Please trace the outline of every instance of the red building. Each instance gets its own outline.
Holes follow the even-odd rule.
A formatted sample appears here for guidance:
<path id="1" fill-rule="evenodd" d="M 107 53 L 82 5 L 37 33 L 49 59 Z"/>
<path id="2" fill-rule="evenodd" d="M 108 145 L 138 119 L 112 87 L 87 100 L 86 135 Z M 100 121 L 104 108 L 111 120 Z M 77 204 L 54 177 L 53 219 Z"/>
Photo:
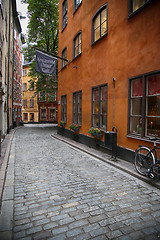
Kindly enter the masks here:
<path id="1" fill-rule="evenodd" d="M 22 49 L 21 32 L 21 28 L 20 23 L 18 18 L 15 18 L 14 23 L 14 55 L 13 74 L 13 126 L 15 126 L 19 124 L 20 121 L 21 123 L 22 117 Z"/>
<path id="2" fill-rule="evenodd" d="M 38 95 L 38 104 L 39 118 L 39 122 L 44 123 L 48 122 L 49 123 L 57 123 L 58 115 L 58 110 L 57 95 L 57 91 L 56 91 L 51 94 L 46 93 L 44 92 L 40 92 Z"/>

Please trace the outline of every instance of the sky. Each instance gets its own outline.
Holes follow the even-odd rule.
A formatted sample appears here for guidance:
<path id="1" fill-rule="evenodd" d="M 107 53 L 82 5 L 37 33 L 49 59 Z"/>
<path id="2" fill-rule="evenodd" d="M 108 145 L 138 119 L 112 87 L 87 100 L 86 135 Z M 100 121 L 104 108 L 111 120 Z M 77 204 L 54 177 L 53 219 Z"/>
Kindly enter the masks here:
<path id="1" fill-rule="evenodd" d="M 24 15 L 26 18 L 27 19 L 22 19 L 20 20 L 22 31 L 23 34 L 27 34 L 27 27 L 28 23 L 27 12 L 27 4 L 23 4 L 22 5 L 21 0 L 16 0 L 17 4 L 17 12 L 21 12 L 23 17 Z"/>

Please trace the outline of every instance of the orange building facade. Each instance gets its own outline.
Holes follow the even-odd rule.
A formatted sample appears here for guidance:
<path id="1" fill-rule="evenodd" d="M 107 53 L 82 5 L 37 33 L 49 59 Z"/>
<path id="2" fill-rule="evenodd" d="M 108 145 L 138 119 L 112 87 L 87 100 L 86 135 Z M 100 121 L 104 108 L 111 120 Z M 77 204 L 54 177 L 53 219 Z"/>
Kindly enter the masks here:
<path id="1" fill-rule="evenodd" d="M 59 0 L 59 56 L 70 60 L 69 64 L 63 60 L 59 63 L 58 96 L 58 124 L 61 121 L 65 122 L 65 127 L 58 127 L 59 133 L 91 146 L 98 146 L 104 149 L 109 149 L 107 145 L 107 137 L 108 131 L 112 131 L 113 127 L 117 127 L 117 156 L 127 160 L 132 161 L 134 157 L 134 152 L 139 144 L 152 145 L 149 136 L 155 136 L 160 138 L 160 36 L 160 16 L 159 12 L 160 8 L 160 0 L 101 0 L 97 1 L 85 0 L 78 1 L 74 0 Z M 91 127 L 101 129 L 103 135 L 101 140 L 95 141 L 96 139 L 92 136 L 88 132 Z M 79 133 L 75 137 L 68 127 L 73 123 L 79 126 Z"/>

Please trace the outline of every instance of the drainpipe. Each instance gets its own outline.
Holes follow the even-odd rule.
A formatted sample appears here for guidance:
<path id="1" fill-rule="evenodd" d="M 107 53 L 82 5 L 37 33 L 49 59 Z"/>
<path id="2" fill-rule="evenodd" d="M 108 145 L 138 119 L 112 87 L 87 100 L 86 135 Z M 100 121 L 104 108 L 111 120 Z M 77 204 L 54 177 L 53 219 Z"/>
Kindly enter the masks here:
<path id="1" fill-rule="evenodd" d="M 115 115 L 114 117 L 115 113 L 115 78 L 113 78 L 113 128 L 114 126 L 114 119 Z"/>
<path id="2" fill-rule="evenodd" d="M 9 67 L 10 63 L 9 65 L 10 61 L 10 32 L 11 16 L 11 11 L 10 13 L 11 9 L 11 4 L 10 0 L 9 1 L 9 27 L 8 42 L 8 77 L 7 92 L 7 132 L 8 134 L 10 130 L 9 121 L 9 95 L 10 85 L 9 87 L 10 82 L 9 79 L 10 81 Z"/>

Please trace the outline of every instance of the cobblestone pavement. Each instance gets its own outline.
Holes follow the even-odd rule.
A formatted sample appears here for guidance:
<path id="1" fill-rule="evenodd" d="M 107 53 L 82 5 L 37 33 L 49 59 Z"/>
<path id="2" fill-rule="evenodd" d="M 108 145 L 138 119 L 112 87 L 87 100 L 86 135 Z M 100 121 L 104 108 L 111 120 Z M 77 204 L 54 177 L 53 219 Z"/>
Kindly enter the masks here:
<path id="1" fill-rule="evenodd" d="M 160 191 L 157 189 L 99 160 L 56 139 L 51 137 L 51 134 L 56 131 L 52 128 L 34 128 L 24 127 L 18 129 L 14 137 L 15 149 L 15 181 L 14 204 L 14 226 L 13 233 L 14 239 L 36 240 L 41 239 L 57 240 L 70 239 L 82 240 L 89 239 L 95 240 L 110 239 L 122 240 L 143 239 L 149 240 L 160 239 Z"/>

